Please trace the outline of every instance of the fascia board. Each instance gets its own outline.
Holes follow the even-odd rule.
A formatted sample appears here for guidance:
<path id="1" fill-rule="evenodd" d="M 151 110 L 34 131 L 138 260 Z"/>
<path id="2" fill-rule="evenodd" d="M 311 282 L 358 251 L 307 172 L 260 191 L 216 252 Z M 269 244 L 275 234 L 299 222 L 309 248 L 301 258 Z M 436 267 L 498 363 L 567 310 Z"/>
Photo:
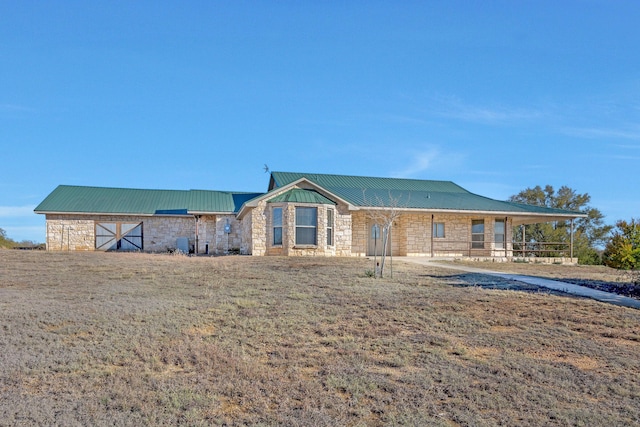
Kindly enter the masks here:
<path id="1" fill-rule="evenodd" d="M 151 217 L 155 217 L 159 216 L 166 217 L 190 217 L 194 215 L 190 213 L 186 215 L 184 214 L 163 214 L 135 213 L 125 213 L 103 212 L 86 212 L 54 211 L 37 211 L 36 214 L 55 215 L 79 215 L 102 216 L 130 216 Z"/>
<path id="2" fill-rule="evenodd" d="M 427 209 L 421 208 L 407 208 L 387 207 L 361 206 L 354 210 L 362 210 L 387 211 L 394 210 L 406 212 L 413 212 L 430 213 L 434 212 L 441 213 L 454 213 L 467 214 L 490 215 L 497 215 L 513 217 L 539 217 L 552 218 L 548 220 L 561 219 L 584 218 L 589 215 L 579 213 L 571 214 L 549 213 L 547 214 L 543 213 L 521 212 L 499 211 L 473 210 L 447 209 L 435 209 L 431 208 Z"/>
<path id="3" fill-rule="evenodd" d="M 188 216 L 197 215 L 233 215 L 234 213 L 235 212 L 225 211 L 190 211 L 190 210 L 186 212 L 190 215 Z M 156 215 L 159 216 L 161 215 Z"/>

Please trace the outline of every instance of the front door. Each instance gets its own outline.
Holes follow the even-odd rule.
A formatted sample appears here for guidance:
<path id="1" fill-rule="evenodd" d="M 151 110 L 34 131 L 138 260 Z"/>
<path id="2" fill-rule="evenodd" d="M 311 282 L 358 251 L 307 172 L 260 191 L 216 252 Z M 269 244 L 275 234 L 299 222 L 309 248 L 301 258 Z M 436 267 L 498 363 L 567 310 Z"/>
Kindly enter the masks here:
<path id="1" fill-rule="evenodd" d="M 368 238 L 367 256 L 381 256 L 383 251 L 383 227 L 381 224 L 373 223 L 369 225 Z M 387 242 L 387 249 L 386 254 L 389 255 L 391 246 L 391 239 L 389 238 Z"/>

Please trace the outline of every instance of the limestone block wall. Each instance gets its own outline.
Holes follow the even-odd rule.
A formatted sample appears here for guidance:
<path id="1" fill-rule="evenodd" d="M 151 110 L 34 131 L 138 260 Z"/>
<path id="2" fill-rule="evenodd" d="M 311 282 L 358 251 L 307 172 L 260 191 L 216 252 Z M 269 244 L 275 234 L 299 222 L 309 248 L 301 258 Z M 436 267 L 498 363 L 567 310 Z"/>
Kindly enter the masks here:
<path id="1" fill-rule="evenodd" d="M 471 236 L 471 222 L 475 219 L 483 219 L 485 223 L 485 249 L 472 249 L 471 254 L 475 256 L 511 256 L 512 222 L 508 217 L 505 227 L 507 245 L 506 250 L 502 248 L 497 248 L 494 242 L 495 224 L 495 219 L 504 219 L 504 217 L 462 215 L 458 214 L 433 213 L 433 223 L 444 223 L 445 231 L 445 238 L 433 238 L 433 256 L 469 256 Z M 432 256 L 432 214 L 403 212 L 394 223 L 391 236 L 391 242 L 392 254 L 400 256 Z M 362 256 L 367 254 L 370 224 L 372 220 L 366 212 L 358 211 L 352 213 L 352 240 L 351 255 Z"/>
<path id="2" fill-rule="evenodd" d="M 335 255 L 340 256 L 351 256 L 352 240 L 352 216 L 347 206 L 341 205 L 340 204 L 336 206 L 334 213 L 334 233 Z"/>
<path id="3" fill-rule="evenodd" d="M 431 229 L 431 215 L 415 213 L 402 214 L 399 219 L 401 233 L 397 233 L 399 238 L 402 240 L 400 256 L 421 256 L 430 255 Z"/>
<path id="4" fill-rule="evenodd" d="M 433 223 L 444 223 L 445 233 L 445 238 L 433 238 L 433 256 L 459 256 L 468 255 L 471 238 L 471 225 L 473 219 L 483 219 L 466 215 L 435 213 L 433 216 Z M 432 222 L 431 215 L 428 215 L 428 235 L 430 240 L 432 235 Z M 485 219 L 485 242 L 487 239 L 487 223 Z M 431 254 L 431 249 L 429 247 L 426 253 Z"/>
<path id="5" fill-rule="evenodd" d="M 189 247 L 195 247 L 195 238 L 196 226 L 194 217 L 182 217 L 161 216 L 157 217 L 138 217 L 139 220 L 143 222 L 143 250 L 149 252 L 165 252 L 170 249 L 177 249 L 177 238 L 187 238 L 189 242 Z M 199 235 L 202 233 L 202 229 L 206 230 L 206 226 L 202 220 L 198 225 Z M 204 244 L 199 236 L 199 238 L 199 249 L 204 249 Z"/>
<path id="6" fill-rule="evenodd" d="M 445 229 L 445 238 L 434 238 L 434 256 L 511 256 L 512 245 L 511 240 L 512 236 L 511 227 L 512 222 L 511 218 L 507 218 L 505 225 L 506 248 L 499 248 L 495 241 L 495 220 L 505 220 L 505 217 L 463 215 L 444 214 L 434 214 L 433 222 L 438 223 L 444 223 Z M 484 249 L 476 249 L 470 248 L 471 234 L 471 225 L 473 220 L 480 220 L 484 220 Z M 433 231 L 429 226 L 429 235 Z"/>
<path id="7" fill-rule="evenodd" d="M 147 252 L 164 252 L 177 247 L 177 239 L 183 237 L 187 238 L 191 249 L 196 247 L 196 222 L 194 216 L 126 216 L 104 215 L 47 215 L 46 219 L 47 235 L 47 249 L 56 251 L 63 250 L 82 250 L 91 251 L 95 250 L 95 223 L 104 222 L 138 223 L 143 222 L 143 250 Z M 206 244 L 208 241 L 210 254 L 220 254 L 242 249 L 242 226 L 233 215 L 204 215 L 199 218 L 197 227 L 198 235 L 198 252 L 202 254 L 206 252 Z M 225 226 L 228 220 L 231 227 L 231 233 L 225 233 Z"/>
<path id="8" fill-rule="evenodd" d="M 93 219 L 73 217 L 72 219 L 61 215 L 46 215 L 46 244 L 47 250 L 56 251 L 91 251 L 95 250 L 95 227 Z"/>
<path id="9" fill-rule="evenodd" d="M 266 229 L 267 221 L 267 214 L 266 210 L 267 204 L 264 200 L 259 202 L 258 206 L 252 210 L 251 215 L 252 224 L 251 229 L 251 236 L 252 246 L 251 255 L 265 255 L 267 251 Z"/>
<path id="10" fill-rule="evenodd" d="M 240 222 L 236 219 L 235 215 L 218 215 L 210 224 L 208 231 L 207 238 L 210 243 L 210 252 L 218 254 L 237 253 L 242 252 L 243 227 Z M 225 232 L 228 224 L 230 233 Z"/>
<path id="11" fill-rule="evenodd" d="M 355 256 L 366 256 L 367 252 L 368 236 L 368 219 L 365 213 L 361 211 L 353 211 L 351 217 L 352 231 L 351 254 Z"/>
<path id="12" fill-rule="evenodd" d="M 250 212 L 241 220 L 239 225 L 241 230 L 240 252 L 242 254 L 253 255 L 253 234 L 252 236 L 253 224 L 252 220 L 253 216 L 253 212 L 254 211 Z"/>

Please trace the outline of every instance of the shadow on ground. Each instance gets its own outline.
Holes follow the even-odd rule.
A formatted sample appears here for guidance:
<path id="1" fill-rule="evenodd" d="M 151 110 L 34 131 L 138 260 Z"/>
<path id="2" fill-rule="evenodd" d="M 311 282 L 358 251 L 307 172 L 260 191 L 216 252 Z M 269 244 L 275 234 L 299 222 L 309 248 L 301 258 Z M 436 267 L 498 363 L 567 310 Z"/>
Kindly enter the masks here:
<path id="1" fill-rule="evenodd" d="M 422 275 L 425 277 L 432 277 L 443 281 L 449 285 L 456 287 L 479 287 L 483 289 L 506 290 L 521 291 L 531 293 L 539 293 L 568 296 L 568 294 L 543 287 L 514 280 L 510 280 L 488 275 L 473 273 L 466 273 L 464 274 L 456 274 L 443 276 L 435 275 Z"/>

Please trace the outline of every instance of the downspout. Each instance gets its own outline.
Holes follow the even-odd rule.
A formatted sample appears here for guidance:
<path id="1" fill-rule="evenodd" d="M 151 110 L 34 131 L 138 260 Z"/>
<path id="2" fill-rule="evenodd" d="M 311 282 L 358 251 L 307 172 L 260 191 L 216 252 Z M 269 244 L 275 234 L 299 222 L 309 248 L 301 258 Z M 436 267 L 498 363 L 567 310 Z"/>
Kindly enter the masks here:
<path id="1" fill-rule="evenodd" d="M 194 254 L 196 255 L 198 254 L 199 246 L 199 228 L 198 230 L 199 217 L 198 215 L 194 215 L 195 225 L 195 237 Z"/>

